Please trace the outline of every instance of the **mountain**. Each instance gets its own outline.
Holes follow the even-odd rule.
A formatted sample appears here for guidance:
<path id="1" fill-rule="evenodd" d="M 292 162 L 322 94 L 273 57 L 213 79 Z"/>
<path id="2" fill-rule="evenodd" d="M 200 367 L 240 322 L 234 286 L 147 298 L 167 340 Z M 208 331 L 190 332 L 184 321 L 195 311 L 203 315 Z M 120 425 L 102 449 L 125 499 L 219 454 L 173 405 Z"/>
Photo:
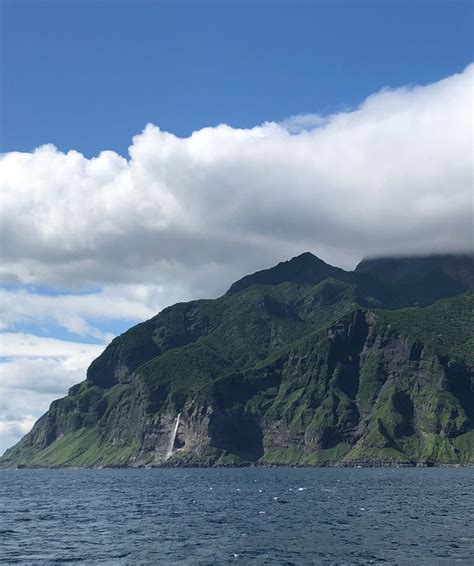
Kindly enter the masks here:
<path id="1" fill-rule="evenodd" d="M 474 288 L 474 255 L 463 254 L 465 255 L 437 255 L 417 257 L 383 258 L 365 259 L 356 267 L 356 274 L 365 273 L 376 277 L 393 298 L 392 306 L 426 306 L 440 299 L 452 296 Z"/>
<path id="2" fill-rule="evenodd" d="M 262 270 L 250 275 L 246 276 L 232 284 L 227 294 L 233 294 L 241 291 L 253 285 L 259 284 L 266 285 L 277 285 L 284 283 L 316 284 L 329 277 L 346 280 L 351 278 L 351 274 L 339 268 L 331 266 L 309 252 L 306 252 L 288 261 L 282 262 L 273 268 Z"/>
<path id="3" fill-rule="evenodd" d="M 27 435 L 0 458 L 1 466 L 189 466 L 269 464 L 314 465 L 473 464 L 474 460 L 474 348 L 472 328 L 474 267 L 470 256 L 442 256 L 364 260 L 353 273 L 334 267 L 307 253 L 269 269 L 248 276 L 233 284 L 225 295 L 217 299 L 178 303 L 116 338 L 89 367 L 85 381 L 72 387 L 66 397 L 55 401 Z"/>

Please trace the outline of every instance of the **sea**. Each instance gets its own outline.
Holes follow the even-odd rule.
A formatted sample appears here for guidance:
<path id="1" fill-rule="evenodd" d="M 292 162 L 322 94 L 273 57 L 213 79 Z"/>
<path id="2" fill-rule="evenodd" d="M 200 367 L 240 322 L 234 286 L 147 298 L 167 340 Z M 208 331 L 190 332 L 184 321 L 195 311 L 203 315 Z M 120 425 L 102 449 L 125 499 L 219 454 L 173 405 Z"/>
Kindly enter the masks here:
<path id="1" fill-rule="evenodd" d="M 223 564 L 256 565 L 431 564 L 474 564 L 474 468 L 254 468 L 191 469 L 112 469 L 0 470 L 0 564 L 83 564 L 218 565 Z"/>

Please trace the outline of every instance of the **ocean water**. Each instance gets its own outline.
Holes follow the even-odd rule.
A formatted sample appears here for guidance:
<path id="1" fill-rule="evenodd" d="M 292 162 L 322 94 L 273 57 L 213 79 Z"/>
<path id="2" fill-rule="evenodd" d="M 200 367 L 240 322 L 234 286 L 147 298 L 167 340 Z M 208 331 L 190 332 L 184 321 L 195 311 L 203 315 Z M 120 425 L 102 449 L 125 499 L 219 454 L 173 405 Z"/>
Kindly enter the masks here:
<path id="1" fill-rule="evenodd" d="M 247 468 L 231 469 L 0 470 L 0 563 L 5 564 L 52 564 L 57 563 L 120 564 L 243 564 L 474 564 L 474 468 L 377 469 Z"/>

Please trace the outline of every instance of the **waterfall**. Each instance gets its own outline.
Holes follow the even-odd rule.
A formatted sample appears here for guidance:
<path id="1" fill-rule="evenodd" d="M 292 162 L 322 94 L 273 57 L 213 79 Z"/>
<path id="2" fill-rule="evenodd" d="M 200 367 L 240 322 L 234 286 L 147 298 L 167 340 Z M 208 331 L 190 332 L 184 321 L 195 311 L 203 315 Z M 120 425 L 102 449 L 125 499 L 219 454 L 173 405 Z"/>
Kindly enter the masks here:
<path id="1" fill-rule="evenodd" d="M 166 455 L 166 459 L 170 458 L 173 452 L 173 448 L 174 446 L 178 428 L 180 420 L 180 417 L 181 413 L 179 413 L 176 420 L 170 439 Z"/>

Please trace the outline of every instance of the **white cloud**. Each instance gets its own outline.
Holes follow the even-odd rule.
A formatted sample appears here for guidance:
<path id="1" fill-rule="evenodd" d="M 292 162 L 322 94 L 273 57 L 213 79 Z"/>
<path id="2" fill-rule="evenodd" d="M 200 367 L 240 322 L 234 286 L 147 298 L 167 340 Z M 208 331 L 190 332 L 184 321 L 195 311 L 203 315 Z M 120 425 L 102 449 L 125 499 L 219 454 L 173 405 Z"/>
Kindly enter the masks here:
<path id="1" fill-rule="evenodd" d="M 20 420 L 0 420 L 0 455 L 2 455 L 5 450 L 16 443 L 19 439 L 31 429 L 38 417 L 28 415 Z"/>
<path id="2" fill-rule="evenodd" d="M 120 287 L 102 290 L 85 294 L 70 294 L 46 295 L 23 289 L 0 289 L 0 315 L 3 329 L 14 329 L 16 325 L 24 323 L 46 325 L 55 323 L 72 333 L 83 336 L 91 336 L 104 341 L 110 341 L 113 336 L 90 324 L 87 320 L 92 319 L 96 322 L 115 320 L 140 321 L 152 317 L 160 308 L 160 303 L 155 299 L 156 293 L 145 286 L 137 286 L 132 289 Z"/>
<path id="3" fill-rule="evenodd" d="M 19 439 L 31 428 L 37 418 L 47 410 L 51 401 L 66 394 L 70 386 L 81 381 L 85 378 L 87 368 L 93 359 L 101 353 L 105 346 L 90 344 L 83 344 L 19 333 L 1 333 L 0 338 L 0 357 L 6 358 L 0 365 L 0 453 Z"/>
<path id="4" fill-rule="evenodd" d="M 329 116 L 292 118 L 281 125 L 270 122 L 245 131 L 224 125 L 197 131 L 187 138 L 179 138 L 150 125 L 132 141 L 129 161 L 108 150 L 89 160 L 74 150 L 65 154 L 48 145 L 29 153 L 6 153 L 1 159 L 0 171 L 2 200 L 2 274 L 9 281 L 79 287 L 99 285 L 154 283 L 172 291 L 178 285 L 185 294 L 221 292 L 237 275 L 309 249 L 333 262 L 351 266 L 365 254 L 398 253 L 463 250 L 471 244 L 472 134 L 471 124 L 473 64 L 462 73 L 427 86 L 382 91 L 369 97 L 358 109 Z M 292 135 L 287 131 L 296 125 L 299 133 Z"/>
<path id="5" fill-rule="evenodd" d="M 78 359 L 89 359 L 93 356 L 98 356 L 104 348 L 104 345 L 86 344 L 61 340 L 56 338 L 44 337 L 23 333 L 11 333 L 5 332 L 0 334 L 0 357 L 10 358 L 15 357 L 53 357 Z"/>
<path id="6" fill-rule="evenodd" d="M 279 125 L 290 133 L 295 134 L 300 133 L 304 131 L 309 131 L 317 127 L 323 126 L 327 121 L 323 116 L 312 114 L 300 114 L 286 118 L 279 123 Z"/>

